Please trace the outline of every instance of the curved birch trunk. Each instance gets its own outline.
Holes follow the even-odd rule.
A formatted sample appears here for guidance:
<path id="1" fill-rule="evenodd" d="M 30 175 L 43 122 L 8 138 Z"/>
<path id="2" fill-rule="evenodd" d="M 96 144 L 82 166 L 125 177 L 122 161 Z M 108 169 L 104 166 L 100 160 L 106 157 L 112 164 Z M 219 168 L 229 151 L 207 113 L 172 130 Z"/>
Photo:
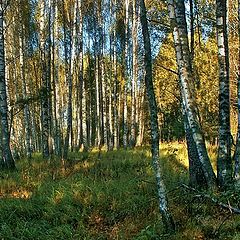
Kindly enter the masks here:
<path id="1" fill-rule="evenodd" d="M 229 55 L 228 48 L 227 25 L 227 0 L 217 0 L 216 3 L 217 8 L 216 9 L 217 25 L 216 23 L 217 31 L 218 54 L 219 72 L 219 145 L 218 150 L 217 171 L 218 183 L 220 187 L 224 187 L 232 181 L 232 171 L 231 148 L 231 144 L 230 121 L 230 99 L 229 76 Z"/>
<path id="2" fill-rule="evenodd" d="M 194 79 L 191 70 L 190 54 L 187 33 L 184 0 L 176 1 L 172 0 L 168 0 L 168 6 L 169 16 L 171 21 L 171 25 L 173 29 L 173 35 L 175 47 L 177 63 L 178 67 L 182 98 L 183 104 L 186 108 L 182 111 L 185 112 L 188 124 L 191 130 L 192 138 L 196 147 L 198 158 L 194 160 L 196 161 L 199 159 L 207 184 L 209 188 L 215 187 L 216 182 L 216 178 L 211 165 L 208 155 L 203 134 L 201 128 L 199 120 L 194 91 Z"/>
<path id="3" fill-rule="evenodd" d="M 151 129 L 152 149 L 152 153 L 153 165 L 155 170 L 157 185 L 159 204 L 159 208 L 162 216 L 163 222 L 167 231 L 175 231 L 175 225 L 172 217 L 170 212 L 168 208 L 168 203 L 167 199 L 165 186 L 161 174 L 161 170 L 159 160 L 159 135 L 157 115 L 157 107 L 154 90 L 153 86 L 152 75 L 152 61 L 151 52 L 150 39 L 148 29 L 148 25 L 146 15 L 146 10 L 144 0 L 140 0 L 141 12 L 141 18 L 140 16 L 142 27 L 142 32 L 144 41 L 145 59 L 145 81 L 148 99 L 150 112 Z"/>

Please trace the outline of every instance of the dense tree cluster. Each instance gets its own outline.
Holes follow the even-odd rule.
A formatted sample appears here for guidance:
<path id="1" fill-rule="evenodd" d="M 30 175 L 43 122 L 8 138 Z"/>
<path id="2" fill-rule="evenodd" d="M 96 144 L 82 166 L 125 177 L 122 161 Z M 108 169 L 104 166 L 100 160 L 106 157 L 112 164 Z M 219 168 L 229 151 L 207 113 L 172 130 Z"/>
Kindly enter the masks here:
<path id="1" fill-rule="evenodd" d="M 167 207 L 167 200 L 159 162 L 159 141 L 178 141 L 186 139 L 189 161 L 190 183 L 195 186 L 203 186 L 214 189 L 218 186 L 225 190 L 239 174 L 240 142 L 240 49 L 239 2 L 218 0 L 161 1 L 127 0 L 19 0 L 15 1 L 0 1 L 0 115 L 1 119 L 0 156 L 0 169 L 15 169 L 14 156 L 18 153 L 27 156 L 30 161 L 33 152 L 41 152 L 44 159 L 50 159 L 53 154 L 67 160 L 69 151 L 89 151 L 96 146 L 101 153 L 102 148 L 109 150 L 139 146 L 145 143 L 152 143 L 153 164 L 156 171 L 160 209 L 167 228 L 174 229 L 174 223 Z M 217 177 L 208 156 L 205 139 L 218 146 Z M 233 157 L 230 152 L 236 145 Z M 235 168 L 231 162 L 235 160 Z"/>

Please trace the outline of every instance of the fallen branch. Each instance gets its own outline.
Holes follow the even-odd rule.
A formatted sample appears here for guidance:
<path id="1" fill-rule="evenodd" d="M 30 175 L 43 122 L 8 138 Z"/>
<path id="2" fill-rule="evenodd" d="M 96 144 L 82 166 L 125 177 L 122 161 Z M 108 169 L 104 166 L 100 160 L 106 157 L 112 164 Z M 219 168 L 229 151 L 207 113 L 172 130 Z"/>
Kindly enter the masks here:
<path id="1" fill-rule="evenodd" d="M 209 195 L 199 191 L 196 189 L 192 187 L 190 187 L 184 184 L 180 185 L 184 188 L 185 188 L 190 191 L 198 193 L 196 196 L 197 197 L 202 197 L 210 200 L 217 205 L 225 209 L 228 209 L 231 213 L 231 214 L 233 213 L 240 214 L 240 209 L 236 208 L 231 206 L 230 203 L 226 204 L 222 202 L 217 199 L 216 199 Z"/>

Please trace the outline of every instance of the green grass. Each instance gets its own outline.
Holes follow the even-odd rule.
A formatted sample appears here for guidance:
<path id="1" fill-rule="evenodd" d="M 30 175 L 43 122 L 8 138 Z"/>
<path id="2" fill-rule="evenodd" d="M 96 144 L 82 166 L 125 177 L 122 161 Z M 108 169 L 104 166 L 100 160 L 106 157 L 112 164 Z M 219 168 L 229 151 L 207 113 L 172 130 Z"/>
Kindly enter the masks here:
<path id="1" fill-rule="evenodd" d="M 177 188 L 180 184 L 188 182 L 187 157 L 186 149 L 184 144 L 171 143 L 173 144 L 161 144 L 161 163 L 169 198 L 170 208 L 173 214 L 177 227 L 177 233 L 171 236 L 164 232 L 158 208 L 158 203 L 156 197 L 155 179 L 151 165 L 150 148 L 139 148 L 135 150 L 104 152 L 99 156 L 96 150 L 88 154 L 84 153 L 72 153 L 70 161 L 64 163 L 56 157 L 49 162 L 42 160 L 40 155 L 35 154 L 30 166 L 27 160 L 20 160 L 17 164 L 18 172 L 1 172 L 0 189 L 0 239 L 84 239 L 88 240 L 103 239 L 132 239 L 136 240 L 173 239 L 240 239 L 240 218 L 235 216 L 205 200 L 197 197 L 193 194 L 181 188 Z M 238 203 L 240 195 L 233 191 L 222 196 L 222 200 Z M 211 153 L 214 159 L 215 149 Z"/>

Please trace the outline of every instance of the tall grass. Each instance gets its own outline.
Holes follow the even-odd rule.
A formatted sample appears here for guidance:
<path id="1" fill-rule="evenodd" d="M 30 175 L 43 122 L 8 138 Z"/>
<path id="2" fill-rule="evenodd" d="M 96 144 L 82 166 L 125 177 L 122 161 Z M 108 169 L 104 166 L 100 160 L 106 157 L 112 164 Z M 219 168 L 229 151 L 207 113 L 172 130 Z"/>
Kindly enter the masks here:
<path id="1" fill-rule="evenodd" d="M 96 150 L 89 153 L 73 153 L 69 161 L 64 162 L 54 157 L 50 162 L 42 160 L 40 155 L 35 154 L 30 166 L 27 160 L 22 159 L 17 164 L 18 172 L 1 172 L 0 187 L 0 239 L 84 239 L 88 240 L 103 239 L 133 239 L 137 240 L 160 239 L 211 239 L 207 237 L 219 237 L 215 239 L 225 239 L 229 236 L 236 239 L 240 225 L 240 219 L 232 216 L 220 225 L 228 213 L 198 198 L 182 189 L 178 188 L 179 184 L 188 182 L 187 155 L 185 144 L 161 144 L 161 162 L 165 182 L 166 182 L 171 210 L 174 216 L 178 230 L 176 234 L 171 236 L 164 232 L 157 204 L 154 173 L 152 169 L 150 149 L 146 147 L 128 151 L 122 150 L 101 153 L 101 156 Z M 232 233 L 227 233 L 230 228 Z"/>

